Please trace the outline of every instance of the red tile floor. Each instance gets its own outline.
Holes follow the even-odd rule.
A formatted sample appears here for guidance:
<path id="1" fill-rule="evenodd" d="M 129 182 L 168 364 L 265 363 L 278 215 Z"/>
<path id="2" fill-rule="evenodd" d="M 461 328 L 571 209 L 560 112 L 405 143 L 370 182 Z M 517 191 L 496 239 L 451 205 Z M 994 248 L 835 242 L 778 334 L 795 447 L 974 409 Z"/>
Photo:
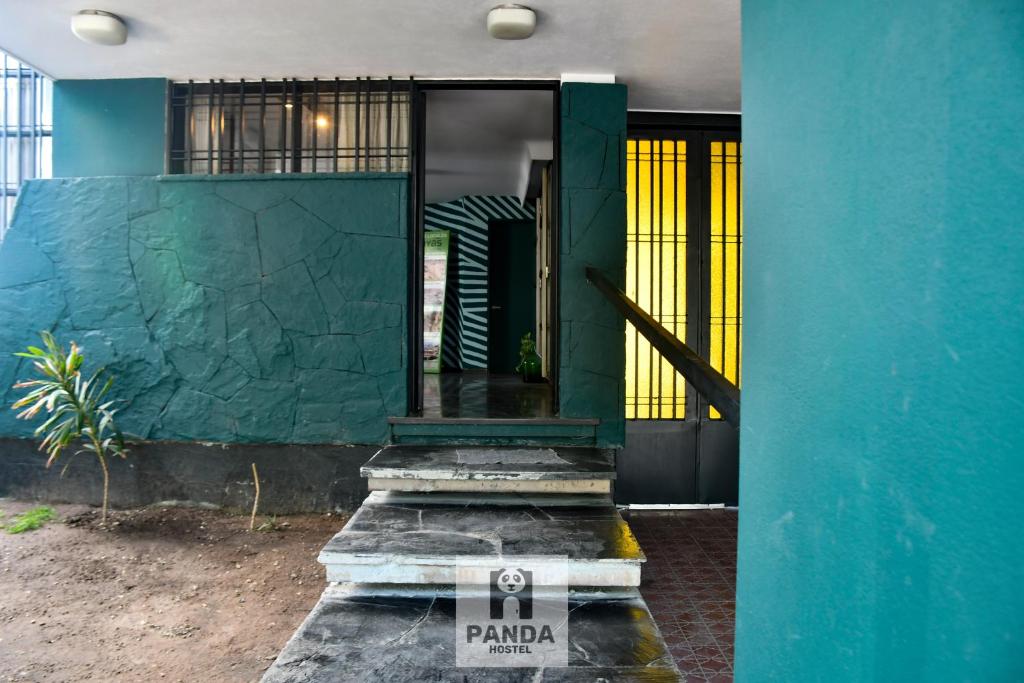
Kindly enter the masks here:
<path id="1" fill-rule="evenodd" d="M 733 681 L 733 639 L 734 631 L 737 510 L 733 509 L 674 511 L 629 511 L 626 516 L 647 558 L 643 571 L 641 591 L 686 681 Z"/>

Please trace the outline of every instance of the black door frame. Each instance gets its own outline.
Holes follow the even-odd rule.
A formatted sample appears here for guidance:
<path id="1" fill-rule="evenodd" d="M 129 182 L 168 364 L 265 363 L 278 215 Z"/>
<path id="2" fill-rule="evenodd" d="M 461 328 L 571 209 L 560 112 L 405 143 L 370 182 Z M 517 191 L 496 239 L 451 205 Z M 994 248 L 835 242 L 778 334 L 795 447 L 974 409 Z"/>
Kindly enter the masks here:
<path id="1" fill-rule="evenodd" d="M 410 174 L 409 261 L 412 271 L 409 281 L 408 296 L 409 306 L 407 340 L 409 353 L 407 411 L 408 416 L 422 415 L 423 399 L 423 259 L 425 192 L 425 132 L 426 118 L 425 93 L 432 90 L 548 90 L 552 92 L 553 116 L 552 208 L 552 229 L 555 257 L 552 264 L 549 310 L 551 331 L 554 341 L 549 367 L 552 390 L 552 404 L 557 412 L 559 391 L 558 357 L 560 334 L 559 305 L 560 280 L 559 261 L 561 233 L 560 224 L 560 80 L 418 80 L 412 79 L 410 86 Z"/>

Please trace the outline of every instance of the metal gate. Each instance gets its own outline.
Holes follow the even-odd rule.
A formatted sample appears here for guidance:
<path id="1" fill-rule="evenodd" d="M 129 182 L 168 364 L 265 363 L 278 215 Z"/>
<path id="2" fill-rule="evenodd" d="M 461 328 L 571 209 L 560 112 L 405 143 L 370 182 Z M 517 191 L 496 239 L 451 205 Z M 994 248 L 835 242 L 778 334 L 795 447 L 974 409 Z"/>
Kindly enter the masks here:
<path id="1" fill-rule="evenodd" d="M 632 114 L 627 145 L 627 295 L 737 385 L 741 380 L 742 317 L 741 277 L 742 265 L 742 153 L 738 117 L 672 117 Z M 736 503 L 738 472 L 738 433 L 627 323 L 626 344 L 626 447 L 620 454 L 616 498 L 621 503 Z"/>

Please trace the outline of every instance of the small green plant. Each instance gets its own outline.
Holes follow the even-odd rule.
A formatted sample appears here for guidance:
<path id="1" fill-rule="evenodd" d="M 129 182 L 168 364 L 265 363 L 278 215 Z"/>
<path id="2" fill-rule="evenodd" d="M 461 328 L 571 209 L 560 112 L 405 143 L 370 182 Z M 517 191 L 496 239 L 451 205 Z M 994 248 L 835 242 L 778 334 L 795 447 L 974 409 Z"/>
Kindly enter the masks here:
<path id="1" fill-rule="evenodd" d="M 123 436 L 114 423 L 115 401 L 102 401 L 113 384 L 113 377 L 105 377 L 105 370 L 101 368 L 84 381 L 81 369 L 84 359 L 80 349 L 73 341 L 66 352 L 58 343 L 51 333 L 43 331 L 41 335 L 44 348 L 29 346 L 26 351 L 14 355 L 31 360 L 39 378 L 17 382 L 14 387 L 31 391 L 13 404 L 14 409 L 24 408 L 17 418 L 29 420 L 45 410 L 46 419 L 35 431 L 36 436 L 44 436 L 39 448 L 48 454 L 47 467 L 51 466 L 72 443 L 81 441 L 82 447 L 71 455 L 91 451 L 99 461 L 103 474 L 102 522 L 106 522 L 109 483 L 108 456 L 126 457 L 127 453 Z"/>
<path id="2" fill-rule="evenodd" d="M 520 361 L 514 370 L 519 374 L 527 381 L 539 381 L 542 369 L 540 356 L 536 353 L 536 345 L 531 332 L 528 332 L 520 338 Z"/>
<path id="3" fill-rule="evenodd" d="M 52 508 L 45 506 L 38 506 L 13 517 L 9 523 L 3 526 L 8 534 L 18 534 L 40 528 L 47 522 L 55 518 L 56 514 Z"/>
<path id="4" fill-rule="evenodd" d="M 528 332 L 522 336 L 520 340 L 520 354 L 521 358 L 536 352 L 536 343 L 533 339 L 532 332 Z"/>
<path id="5" fill-rule="evenodd" d="M 282 530 L 282 525 L 277 522 L 276 514 L 254 528 L 256 532 L 273 532 Z"/>

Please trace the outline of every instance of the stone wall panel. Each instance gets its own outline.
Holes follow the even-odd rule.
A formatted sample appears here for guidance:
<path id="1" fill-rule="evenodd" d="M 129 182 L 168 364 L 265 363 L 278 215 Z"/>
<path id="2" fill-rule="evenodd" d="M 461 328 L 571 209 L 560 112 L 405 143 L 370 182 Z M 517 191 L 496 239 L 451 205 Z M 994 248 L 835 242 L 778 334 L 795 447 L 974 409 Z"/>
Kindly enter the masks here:
<path id="1" fill-rule="evenodd" d="M 22 194 L 12 226 L 0 250 L 0 397 L 8 406 L 17 394 L 9 386 L 26 372 L 19 359 L 7 354 L 38 342 L 39 330 L 53 330 L 63 344 L 73 340 L 83 346 L 89 367 L 107 366 L 117 378 L 113 394 L 123 400 L 121 424 L 141 438 L 233 442 L 381 444 L 387 437 L 387 415 L 403 414 L 406 388 L 405 310 L 407 278 L 406 176 L 397 174 L 355 174 L 346 176 L 244 177 L 218 176 L 60 179 L 29 182 Z M 13 411 L 0 409 L 0 436 L 30 437 L 33 425 L 13 419 Z"/>

